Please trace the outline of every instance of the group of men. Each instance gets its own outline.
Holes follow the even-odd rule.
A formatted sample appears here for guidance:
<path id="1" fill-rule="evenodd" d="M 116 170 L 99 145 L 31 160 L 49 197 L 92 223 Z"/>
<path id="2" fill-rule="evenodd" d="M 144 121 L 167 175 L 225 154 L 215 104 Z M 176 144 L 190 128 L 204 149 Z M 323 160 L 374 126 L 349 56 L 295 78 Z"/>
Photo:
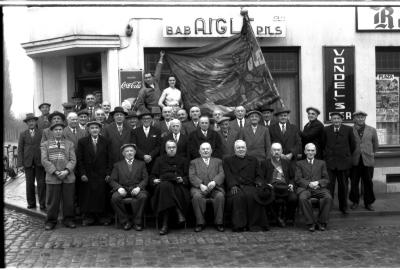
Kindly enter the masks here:
<path id="1" fill-rule="evenodd" d="M 47 211 L 45 230 L 51 230 L 56 226 L 62 200 L 64 226 L 76 228 L 74 219 L 78 209 L 83 218 L 82 225 L 86 226 L 98 223 L 105 225 L 111 224 L 114 212 L 125 230 L 142 230 L 145 209 L 148 200 L 155 215 L 161 218 L 160 235 L 168 234 L 171 222 L 184 223 L 192 206 L 196 222 L 195 232 L 202 231 L 206 223 L 205 212 L 209 201 L 212 205 L 214 216 L 213 223 L 218 231 L 224 231 L 224 215 L 230 216 L 233 231 L 258 230 L 268 230 L 268 216 L 272 216 L 279 227 L 293 224 L 297 205 L 302 210 L 309 230 L 326 230 L 337 180 L 338 186 L 339 209 L 347 216 L 348 177 L 351 177 L 351 209 L 357 209 L 360 197 L 359 182 L 362 178 L 364 205 L 366 209 L 373 211 L 374 196 L 372 182 L 374 166 L 374 155 L 378 147 L 376 130 L 365 124 L 366 113 L 359 111 L 354 113 L 355 123 L 353 127 L 342 124 L 343 116 L 339 113 L 331 113 L 332 125 L 325 127 L 317 118 L 320 113 L 318 109 L 311 107 L 306 109 L 309 121 L 301 132 L 289 119 L 290 110 L 283 108 L 275 110 L 266 106 L 247 112 L 243 106 L 235 107 L 234 116 L 227 116 L 217 109 L 210 115 L 202 114 L 199 106 L 192 106 L 189 111 L 189 117 L 184 109 L 177 111 L 174 118 L 171 107 L 166 106 L 161 110 L 156 105 L 143 108 L 139 111 L 128 111 L 116 106 L 112 112 L 110 102 L 103 102 L 101 107 L 96 106 L 96 97 L 90 94 L 85 97 L 87 107 L 77 112 L 70 111 L 66 114 L 56 111 L 50 113 L 50 104 L 44 103 L 38 106 L 42 113 L 40 118 L 28 113 L 25 120 L 29 129 L 21 133 L 19 141 L 18 166 L 25 169 L 28 208 L 36 207 L 34 182 L 36 177 L 40 209 Z M 320 202 L 320 213 L 317 219 L 314 217 L 310 198 L 317 198 Z"/>

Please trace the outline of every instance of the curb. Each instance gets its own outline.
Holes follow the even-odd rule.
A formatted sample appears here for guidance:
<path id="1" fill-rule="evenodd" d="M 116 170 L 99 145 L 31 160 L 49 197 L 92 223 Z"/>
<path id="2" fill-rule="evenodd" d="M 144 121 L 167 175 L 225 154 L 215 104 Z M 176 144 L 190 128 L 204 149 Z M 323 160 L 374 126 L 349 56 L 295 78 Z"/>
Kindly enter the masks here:
<path id="1" fill-rule="evenodd" d="M 46 216 L 47 215 L 43 212 L 33 211 L 8 202 L 4 202 L 4 207 L 8 209 L 13 210 L 38 218 L 45 220 Z"/>

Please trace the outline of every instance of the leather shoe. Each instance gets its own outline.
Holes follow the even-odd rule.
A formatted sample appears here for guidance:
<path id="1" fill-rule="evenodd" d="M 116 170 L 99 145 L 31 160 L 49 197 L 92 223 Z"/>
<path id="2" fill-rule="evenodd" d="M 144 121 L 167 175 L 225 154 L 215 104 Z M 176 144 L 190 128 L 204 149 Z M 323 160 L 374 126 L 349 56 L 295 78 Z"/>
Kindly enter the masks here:
<path id="1" fill-rule="evenodd" d="M 27 208 L 30 209 L 36 208 L 36 205 L 28 205 Z"/>
<path id="2" fill-rule="evenodd" d="M 263 226 L 262 230 L 263 228 L 263 231 L 269 231 L 269 229 L 270 231 L 269 226 Z"/>
<path id="3" fill-rule="evenodd" d="M 69 228 L 76 228 L 76 226 L 74 222 L 72 221 L 68 221 L 64 223 L 65 226 Z"/>
<path id="4" fill-rule="evenodd" d="M 50 223 L 46 223 L 45 226 L 45 230 L 53 230 L 55 228 L 56 224 Z"/>
<path id="5" fill-rule="evenodd" d="M 359 204 L 357 203 L 353 203 L 350 207 L 350 209 L 354 210 L 358 208 Z"/>
<path id="6" fill-rule="evenodd" d="M 320 223 L 319 226 L 319 230 L 321 231 L 325 231 L 326 229 L 326 224 L 324 223 Z"/>
<path id="7" fill-rule="evenodd" d="M 123 230 L 130 230 L 132 226 L 133 225 L 129 222 L 126 222 L 123 228 L 125 229 Z"/>
<path id="8" fill-rule="evenodd" d="M 94 220 L 90 219 L 83 219 L 82 222 L 82 226 L 88 226 L 94 224 Z"/>
<path id="9" fill-rule="evenodd" d="M 133 227 L 134 230 L 138 231 L 142 231 L 143 229 L 143 227 L 142 226 L 138 224 L 134 224 Z"/>
<path id="10" fill-rule="evenodd" d="M 308 230 L 311 232 L 314 232 L 315 230 L 315 224 L 312 224 L 308 226 Z"/>
<path id="11" fill-rule="evenodd" d="M 278 218 L 277 220 L 277 224 L 278 226 L 283 228 L 287 226 L 286 225 L 283 219 L 282 218 Z"/>
<path id="12" fill-rule="evenodd" d="M 163 226 L 159 232 L 159 235 L 164 235 L 168 234 L 168 226 Z"/>
<path id="13" fill-rule="evenodd" d="M 370 211 L 375 211 L 375 210 L 372 206 L 371 204 L 367 204 L 369 205 L 365 205 L 365 209 L 366 209 Z"/>
<path id="14" fill-rule="evenodd" d="M 225 232 L 223 231 L 225 230 L 223 225 L 221 224 L 217 224 L 216 227 L 217 231 L 221 232 Z"/>
<path id="15" fill-rule="evenodd" d="M 203 225 L 196 225 L 196 226 L 194 230 L 196 232 L 201 232 L 203 229 Z"/>

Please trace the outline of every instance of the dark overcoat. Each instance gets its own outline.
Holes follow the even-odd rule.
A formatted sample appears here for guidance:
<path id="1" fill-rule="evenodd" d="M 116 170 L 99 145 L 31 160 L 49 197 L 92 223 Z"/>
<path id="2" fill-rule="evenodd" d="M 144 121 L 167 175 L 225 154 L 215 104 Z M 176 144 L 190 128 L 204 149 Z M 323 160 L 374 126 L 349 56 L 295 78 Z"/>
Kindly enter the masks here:
<path id="1" fill-rule="evenodd" d="M 306 144 L 311 143 L 313 143 L 316 147 L 317 152 L 315 158 L 321 159 L 322 157 L 322 147 L 323 131 L 324 127 L 323 123 L 317 119 L 315 120 L 307 123 L 304 127 L 303 131 L 300 133 L 302 142 L 302 148 L 303 158 L 305 158 L 304 149 Z"/>
<path id="2" fill-rule="evenodd" d="M 209 128 L 207 131 L 207 136 L 205 137 L 201 130 L 202 129 L 197 129 L 196 131 L 191 133 L 189 137 L 189 154 L 190 160 L 200 157 L 199 148 L 202 143 L 206 142 L 210 143 L 212 150 L 212 155 L 213 157 L 222 158 L 222 146 L 221 139 L 217 132 Z"/>
<path id="3" fill-rule="evenodd" d="M 131 131 L 132 131 L 130 127 L 124 123 L 123 122 L 123 126 L 122 135 L 119 134 L 117 126 L 115 122 L 114 122 L 110 124 L 104 129 L 103 135 L 110 141 L 110 156 L 112 164 L 113 164 L 123 159 L 122 153 L 120 149 L 120 147 L 124 144 L 131 143 Z"/>

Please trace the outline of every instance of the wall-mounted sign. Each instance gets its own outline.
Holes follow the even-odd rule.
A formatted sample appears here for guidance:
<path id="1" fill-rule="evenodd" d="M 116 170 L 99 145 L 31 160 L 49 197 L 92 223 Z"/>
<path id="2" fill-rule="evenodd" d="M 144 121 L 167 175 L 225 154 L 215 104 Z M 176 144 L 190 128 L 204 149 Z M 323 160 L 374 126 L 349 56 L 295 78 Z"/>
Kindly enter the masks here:
<path id="1" fill-rule="evenodd" d="M 356 27 L 357 31 L 400 31 L 400 7 L 356 7 Z"/>
<path id="2" fill-rule="evenodd" d="M 133 100 L 131 101 L 136 101 L 139 91 L 142 87 L 142 71 L 140 70 L 129 71 L 125 70 L 120 70 L 120 92 L 121 102 L 128 99 Z"/>
<path id="3" fill-rule="evenodd" d="M 330 122 L 330 113 L 335 112 L 340 112 L 344 117 L 344 122 L 352 122 L 352 114 L 355 108 L 355 103 L 354 56 L 354 47 L 344 46 L 327 46 L 323 48 L 324 52 L 324 77 L 325 109 L 325 122 Z"/>
<path id="4" fill-rule="evenodd" d="M 241 15 L 235 16 L 183 16 L 169 17 L 163 18 L 163 37 L 228 37 L 240 33 L 243 19 Z M 257 37 L 286 37 L 286 26 L 285 17 L 280 15 L 267 15 L 253 18 L 250 17 L 252 27 L 254 32 Z"/>
<path id="5" fill-rule="evenodd" d="M 395 74 L 377 74 L 376 79 L 376 121 L 385 123 L 390 122 L 399 123 L 399 76 L 395 76 Z"/>

